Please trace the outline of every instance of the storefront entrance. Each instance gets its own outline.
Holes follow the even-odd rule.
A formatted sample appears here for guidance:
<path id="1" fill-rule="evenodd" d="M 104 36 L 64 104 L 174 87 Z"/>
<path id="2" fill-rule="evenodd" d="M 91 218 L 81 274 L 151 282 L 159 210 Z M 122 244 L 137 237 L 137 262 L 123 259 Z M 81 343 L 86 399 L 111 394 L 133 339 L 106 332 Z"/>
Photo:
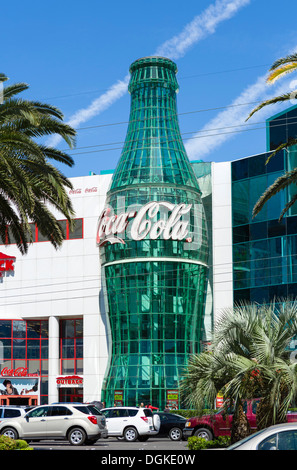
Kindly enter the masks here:
<path id="1" fill-rule="evenodd" d="M 34 406 L 38 405 L 38 400 L 35 396 L 31 397 L 29 396 L 24 397 L 20 396 L 1 396 L 0 400 L 0 404 L 3 405 L 17 405 L 24 406 L 28 405 L 30 406 Z"/>
<path id="2" fill-rule="evenodd" d="M 59 402 L 83 402 L 83 388 L 60 388 L 59 391 Z"/>

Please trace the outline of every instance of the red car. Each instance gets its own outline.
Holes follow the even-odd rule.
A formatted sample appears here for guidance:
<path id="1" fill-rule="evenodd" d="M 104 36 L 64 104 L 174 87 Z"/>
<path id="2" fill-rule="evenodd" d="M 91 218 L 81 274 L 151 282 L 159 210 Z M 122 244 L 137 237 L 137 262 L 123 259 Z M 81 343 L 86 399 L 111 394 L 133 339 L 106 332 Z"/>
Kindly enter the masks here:
<path id="1" fill-rule="evenodd" d="M 224 409 L 220 409 L 219 411 L 213 414 L 205 415 L 198 417 L 194 417 L 187 420 L 183 433 L 184 437 L 187 438 L 191 436 L 196 436 L 208 440 L 212 440 L 220 436 L 230 436 L 233 417 L 232 412 L 227 413 Z M 244 410 L 250 425 L 252 431 L 257 429 L 256 420 L 256 409 L 260 399 L 257 399 L 244 402 Z M 287 422 L 297 422 L 297 412 L 289 412 L 287 416 Z"/>

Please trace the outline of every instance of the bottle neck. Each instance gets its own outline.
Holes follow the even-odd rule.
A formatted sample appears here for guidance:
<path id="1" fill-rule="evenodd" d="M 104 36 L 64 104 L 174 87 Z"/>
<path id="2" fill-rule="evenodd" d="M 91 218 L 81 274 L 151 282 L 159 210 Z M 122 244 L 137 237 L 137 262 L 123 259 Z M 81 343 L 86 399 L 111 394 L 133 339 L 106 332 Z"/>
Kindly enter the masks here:
<path id="1" fill-rule="evenodd" d="M 164 85 L 153 84 L 155 85 L 144 86 L 135 90 L 131 97 L 131 109 L 126 139 L 123 151 L 125 151 L 136 147 L 140 149 L 154 149 L 165 146 L 174 147 L 174 142 L 178 141 L 179 145 L 183 146 L 177 117 L 176 94 L 174 90 L 170 87 L 164 87 Z"/>
<path id="2" fill-rule="evenodd" d="M 180 132 L 177 113 L 176 96 L 178 85 L 176 78 L 176 68 L 173 63 L 165 59 L 149 59 L 143 59 L 144 63 L 138 61 L 130 67 L 131 75 L 129 90 L 131 97 L 131 108 L 127 133 L 120 160 L 114 175 L 110 191 L 133 185 L 148 185 L 155 184 L 187 187 L 199 191 L 199 187 L 185 150 Z M 159 65 L 164 62 L 165 66 Z"/>

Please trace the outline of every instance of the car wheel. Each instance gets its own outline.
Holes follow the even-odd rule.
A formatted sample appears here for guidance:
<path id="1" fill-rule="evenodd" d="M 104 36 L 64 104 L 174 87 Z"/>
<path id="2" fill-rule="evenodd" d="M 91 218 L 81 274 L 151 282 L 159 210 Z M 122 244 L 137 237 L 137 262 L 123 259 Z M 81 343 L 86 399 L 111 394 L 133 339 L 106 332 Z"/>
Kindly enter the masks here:
<path id="1" fill-rule="evenodd" d="M 138 441 L 143 442 L 147 441 L 149 438 L 149 436 L 143 435 L 142 436 L 138 436 Z"/>
<path id="2" fill-rule="evenodd" d="M 138 433 L 136 429 L 133 427 L 129 427 L 125 429 L 124 433 L 124 437 L 126 441 L 132 442 L 136 441 L 138 437 Z"/>
<path id="3" fill-rule="evenodd" d="M 83 445 L 85 442 L 87 437 L 85 431 L 81 428 L 77 427 L 72 429 L 71 429 L 68 434 L 68 440 L 70 444 L 76 446 Z"/>
<path id="4" fill-rule="evenodd" d="M 172 427 L 174 428 L 170 429 L 169 434 L 170 439 L 174 441 L 178 441 L 182 439 L 182 433 L 181 429 L 177 427 Z"/>
<path id="5" fill-rule="evenodd" d="M 211 431 L 206 428 L 199 428 L 194 432 L 194 436 L 205 439 L 205 440 L 209 441 L 213 439 L 213 435 L 212 435 Z"/>
<path id="6" fill-rule="evenodd" d="M 18 439 L 18 435 L 17 431 L 13 428 L 12 427 L 8 427 L 4 429 L 1 434 L 15 440 Z"/>
<path id="7" fill-rule="evenodd" d="M 117 436 L 117 440 L 122 441 L 126 439 L 122 436 Z"/>

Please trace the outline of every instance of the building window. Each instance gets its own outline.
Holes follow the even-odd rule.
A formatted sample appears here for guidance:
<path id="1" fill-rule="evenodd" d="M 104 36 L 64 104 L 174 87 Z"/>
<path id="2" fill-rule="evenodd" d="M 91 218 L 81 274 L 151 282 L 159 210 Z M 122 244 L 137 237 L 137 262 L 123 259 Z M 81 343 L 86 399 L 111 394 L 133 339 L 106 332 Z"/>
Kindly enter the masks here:
<path id="1" fill-rule="evenodd" d="M 83 319 L 69 319 L 65 320 L 60 320 L 60 373 L 64 375 L 74 375 L 83 373 Z"/>
<path id="2" fill-rule="evenodd" d="M 84 235 L 83 232 L 83 219 L 74 219 L 74 226 L 71 230 L 67 220 L 62 220 L 58 221 L 61 228 L 63 232 L 65 240 L 82 239 Z M 32 237 L 32 241 L 33 243 L 37 242 L 41 242 L 50 241 L 48 237 L 42 234 L 41 232 L 35 224 L 30 224 L 30 229 Z M 5 243 L 0 240 L 0 245 L 3 244 L 8 245 L 16 243 L 15 239 L 11 231 L 9 226 L 7 227 Z"/>
<path id="3" fill-rule="evenodd" d="M 60 219 L 59 224 L 62 229 L 64 237 L 65 240 L 76 239 L 82 239 L 83 237 L 83 219 L 75 219 L 73 229 L 70 229 L 69 222 L 66 220 L 61 220 Z M 49 238 L 42 235 L 40 231 L 36 227 L 36 241 L 38 242 L 49 241 Z"/>
<path id="4" fill-rule="evenodd" d="M 47 403 L 48 399 L 48 320 L 30 320 L 26 321 L 20 320 L 0 320 L 0 342 L 2 347 L 3 359 L 1 366 L 1 370 L 5 368 L 14 369 L 21 367 L 28 369 L 28 374 L 37 374 L 41 380 L 41 387 L 40 400 L 41 404 Z"/>

